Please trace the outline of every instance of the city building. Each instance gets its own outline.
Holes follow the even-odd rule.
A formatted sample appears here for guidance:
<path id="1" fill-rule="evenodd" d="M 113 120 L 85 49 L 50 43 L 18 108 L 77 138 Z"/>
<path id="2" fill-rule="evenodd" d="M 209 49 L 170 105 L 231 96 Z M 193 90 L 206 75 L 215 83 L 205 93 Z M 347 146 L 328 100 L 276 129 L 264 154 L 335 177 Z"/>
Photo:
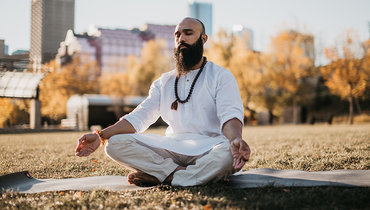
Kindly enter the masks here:
<path id="1" fill-rule="evenodd" d="M 30 61 L 34 69 L 40 68 L 41 64 L 49 61 L 55 58 L 56 53 L 57 54 L 60 42 L 64 40 L 67 32 L 70 29 L 74 30 L 74 16 L 75 0 L 32 0 L 31 13 L 31 38 L 30 57 Z"/>
<path id="2" fill-rule="evenodd" d="M 0 57 L 0 71 L 13 71 L 22 72 L 28 69 L 29 61 L 29 54 L 27 53 L 22 53 L 24 54 L 10 55 L 5 55 L 2 57 Z"/>
<path id="3" fill-rule="evenodd" d="M 25 70 L 28 69 L 29 61 L 29 52 L 25 50 L 19 50 L 15 51 L 12 55 L 8 55 L 7 49 L 7 45 L 5 45 L 5 40 L 0 40 L 0 72 L 9 71 L 16 71 L 20 72 Z"/>
<path id="4" fill-rule="evenodd" d="M 71 30 L 69 30 L 64 41 L 60 43 L 60 47 L 56 57 L 58 62 L 59 62 L 63 65 L 71 61 L 74 56 L 79 55 L 81 63 L 86 62 L 96 61 L 102 72 L 115 72 L 124 71 L 126 66 L 128 56 L 133 55 L 141 58 L 141 49 L 147 41 L 154 39 L 164 40 L 170 54 L 172 53 L 174 46 L 174 40 L 173 35 L 176 25 L 164 25 L 146 24 L 141 29 L 135 28 L 130 30 L 128 29 L 112 29 L 98 28 L 91 26 L 88 32 L 81 34 L 76 34 Z"/>
<path id="5" fill-rule="evenodd" d="M 233 34 L 241 37 L 246 41 L 246 45 L 247 49 L 254 50 L 254 37 L 253 32 L 252 30 L 241 25 L 233 25 Z"/>
<path id="6" fill-rule="evenodd" d="M 15 50 L 13 53 L 12 51 L 12 55 L 27 54 L 29 54 L 29 51 L 28 50 L 19 49 Z"/>
<path id="7" fill-rule="evenodd" d="M 213 31 L 212 29 L 213 25 L 212 8 L 212 4 L 210 3 L 205 3 L 195 2 L 192 0 L 190 1 L 189 2 L 189 16 L 201 20 L 205 26 L 206 34 L 210 36 L 212 35 Z"/>
<path id="8" fill-rule="evenodd" d="M 5 40 L 0 40 L 0 59 L 2 56 L 3 58 L 5 54 L 8 54 L 6 53 L 5 52 Z"/>

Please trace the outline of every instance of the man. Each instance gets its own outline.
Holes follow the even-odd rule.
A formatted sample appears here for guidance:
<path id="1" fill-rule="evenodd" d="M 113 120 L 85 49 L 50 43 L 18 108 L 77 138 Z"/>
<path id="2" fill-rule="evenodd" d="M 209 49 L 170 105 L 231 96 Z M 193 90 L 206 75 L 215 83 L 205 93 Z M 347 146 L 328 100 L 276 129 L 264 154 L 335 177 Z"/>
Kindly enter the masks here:
<path id="1" fill-rule="evenodd" d="M 192 18 L 185 18 L 177 26 L 174 34 L 176 46 L 174 52 L 176 69 L 164 74 L 152 84 L 147 98 L 131 113 L 122 117 L 116 124 L 102 130 L 83 135 L 78 141 L 76 155 L 81 157 L 87 156 L 96 150 L 102 141 L 108 140 L 105 149 L 108 156 L 122 165 L 136 171 L 128 175 L 128 182 L 138 185 L 154 185 L 162 183 L 171 184 L 175 186 L 191 186 L 204 184 L 210 181 L 216 181 L 226 178 L 236 171 L 241 169 L 250 156 L 250 148 L 242 138 L 243 107 L 236 81 L 232 74 L 227 70 L 207 60 L 203 55 L 203 46 L 208 39 L 202 22 Z M 166 136 L 146 134 L 136 134 L 144 131 L 160 117 L 169 125 L 166 131 Z"/>

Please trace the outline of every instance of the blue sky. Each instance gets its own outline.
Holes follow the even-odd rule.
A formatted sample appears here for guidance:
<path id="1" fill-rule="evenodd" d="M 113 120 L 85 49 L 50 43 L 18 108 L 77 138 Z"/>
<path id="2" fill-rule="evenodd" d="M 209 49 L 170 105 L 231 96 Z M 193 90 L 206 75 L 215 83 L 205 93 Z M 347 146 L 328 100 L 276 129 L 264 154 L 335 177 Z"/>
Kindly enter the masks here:
<path id="1" fill-rule="evenodd" d="M 298 29 L 315 35 L 319 48 L 334 44 L 335 37 L 351 28 L 359 34 L 362 41 L 369 38 L 368 20 L 370 22 L 370 0 L 205 0 L 203 2 L 213 3 L 213 31 L 217 32 L 220 28 L 231 31 L 233 24 L 240 24 L 253 30 L 255 39 L 254 44 L 257 50 L 267 50 L 270 38 L 283 29 Z M 85 32 L 91 24 L 101 27 L 112 28 L 122 28 L 139 27 L 144 23 L 167 24 L 176 24 L 184 17 L 188 15 L 188 0 L 75 0 L 75 32 Z M 31 0 L 0 0 L 0 39 L 4 39 L 11 52 L 17 49 L 28 49 L 30 45 L 30 26 Z"/>

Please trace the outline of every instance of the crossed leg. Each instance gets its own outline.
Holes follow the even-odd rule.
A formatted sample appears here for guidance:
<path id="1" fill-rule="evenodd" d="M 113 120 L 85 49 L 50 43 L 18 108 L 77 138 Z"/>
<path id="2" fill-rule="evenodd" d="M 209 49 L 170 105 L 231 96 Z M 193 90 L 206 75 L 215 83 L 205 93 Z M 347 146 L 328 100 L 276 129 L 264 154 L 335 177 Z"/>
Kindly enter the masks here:
<path id="1" fill-rule="evenodd" d="M 128 181 L 130 184 L 134 184 L 138 186 L 152 186 L 157 185 L 162 183 L 155 177 L 146 173 L 138 171 L 134 172 L 133 172 L 128 175 Z M 173 178 L 173 174 L 178 171 L 181 170 L 185 170 L 186 168 L 187 167 L 179 166 L 164 180 L 163 184 L 171 184 Z"/>
<path id="2" fill-rule="evenodd" d="M 124 134 L 117 135 L 110 138 L 105 148 L 107 154 L 110 158 L 129 169 L 136 171 L 129 174 L 128 177 L 128 181 L 136 185 L 156 185 L 162 183 L 171 183 L 173 175 L 176 171 L 185 169 L 185 167 L 175 160 L 174 154 L 166 150 L 158 148 L 154 148 L 144 144 L 134 138 L 130 135 Z"/>
<path id="3" fill-rule="evenodd" d="M 151 147 L 140 142 L 130 135 L 124 134 L 120 134 L 110 138 L 105 149 L 108 156 L 112 159 L 125 167 L 136 171 L 128 175 L 128 181 L 136 185 L 157 185 L 161 183 L 170 184 L 178 186 L 190 186 L 204 184 L 212 180 L 218 180 L 231 174 L 232 164 L 232 158 L 228 142 L 215 146 L 210 152 L 197 156 L 188 156 L 175 153 L 162 149 Z"/>

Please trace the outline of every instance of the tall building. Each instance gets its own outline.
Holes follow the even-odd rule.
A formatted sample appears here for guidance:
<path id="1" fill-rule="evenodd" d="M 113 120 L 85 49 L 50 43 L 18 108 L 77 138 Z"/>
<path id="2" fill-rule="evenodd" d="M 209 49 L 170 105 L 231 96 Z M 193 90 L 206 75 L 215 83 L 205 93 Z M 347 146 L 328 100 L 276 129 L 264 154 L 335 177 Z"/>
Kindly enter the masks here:
<path id="1" fill-rule="evenodd" d="M 30 56 L 30 60 L 34 68 L 40 65 L 53 59 L 58 52 L 59 44 L 65 39 L 67 31 L 70 29 L 74 30 L 74 16 L 75 0 L 32 0 L 31 15 L 31 39 Z"/>
<path id="2" fill-rule="evenodd" d="M 4 49 L 5 55 L 8 55 L 9 53 L 9 46 L 7 45 L 5 45 Z"/>
<path id="3" fill-rule="evenodd" d="M 83 34 L 76 34 L 71 30 L 69 30 L 64 41 L 60 43 L 60 47 L 56 56 L 57 62 L 59 62 L 63 65 L 68 63 L 72 60 L 74 56 L 79 56 L 81 63 L 87 62 L 96 61 L 100 68 L 101 73 L 108 72 L 114 72 L 125 71 L 128 56 L 133 55 L 141 58 L 142 49 L 146 42 L 153 39 L 162 40 L 167 47 L 168 55 L 171 55 L 175 46 L 173 34 L 176 27 L 175 25 L 166 25 L 146 24 L 140 29 L 136 28 L 131 30 L 125 29 L 112 29 L 98 28 L 91 26 L 88 32 Z"/>
<path id="4" fill-rule="evenodd" d="M 5 53 L 5 41 L 4 40 L 0 40 L 0 58 L 3 57 L 4 57 Z"/>
<path id="5" fill-rule="evenodd" d="M 196 18 L 202 21 L 205 26 L 206 34 L 210 36 L 211 36 L 213 32 L 212 29 L 212 4 L 210 3 L 203 3 L 191 1 L 189 3 L 189 13 L 190 17 Z"/>

